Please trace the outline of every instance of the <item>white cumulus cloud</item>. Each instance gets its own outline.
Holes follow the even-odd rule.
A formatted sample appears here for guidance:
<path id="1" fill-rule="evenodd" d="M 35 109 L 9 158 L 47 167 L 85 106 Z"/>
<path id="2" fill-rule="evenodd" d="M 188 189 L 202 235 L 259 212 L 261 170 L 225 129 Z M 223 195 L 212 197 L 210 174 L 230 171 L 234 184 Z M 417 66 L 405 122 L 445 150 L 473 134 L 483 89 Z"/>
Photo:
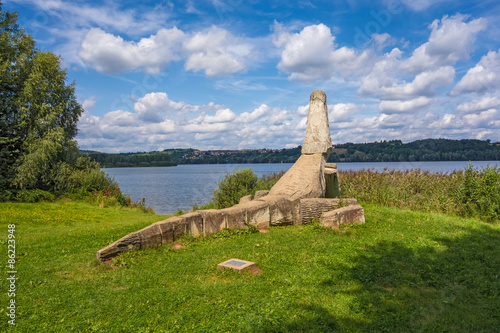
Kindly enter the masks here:
<path id="1" fill-rule="evenodd" d="M 147 38 L 143 38 L 138 42 L 126 41 L 122 37 L 107 33 L 99 28 L 94 28 L 89 31 L 82 42 L 79 54 L 80 58 L 91 65 L 100 72 L 107 73 L 122 73 L 137 69 L 142 67 L 147 73 L 156 73 L 163 69 L 170 61 L 180 60 L 181 43 L 185 39 L 186 35 L 180 30 L 175 27 L 171 29 L 159 29 L 156 35 L 152 35 Z"/>
<path id="2" fill-rule="evenodd" d="M 323 24 L 308 26 L 302 29 L 300 33 L 290 33 L 282 31 L 278 31 L 274 41 L 275 46 L 283 49 L 281 56 L 281 60 L 278 65 L 278 69 L 290 74 L 289 78 L 306 81 L 321 78 L 329 78 L 333 76 L 337 73 L 343 77 L 348 78 L 352 75 L 359 75 L 366 72 L 370 58 L 368 51 L 364 51 L 358 55 L 353 49 L 346 47 L 337 47 L 334 42 L 335 38 L 332 34 L 330 28 Z"/>
<path id="3" fill-rule="evenodd" d="M 467 71 L 467 72 L 457 84 L 454 88 L 451 93 L 452 96 L 462 93 L 481 93 L 492 92 L 500 90 L 500 50 L 498 51 L 491 51 L 486 55 L 482 57 L 477 65 Z"/>
<path id="4" fill-rule="evenodd" d="M 480 99 L 471 101 L 472 102 L 466 102 L 461 104 L 457 106 L 457 110 L 460 111 L 467 113 L 474 113 L 478 111 L 483 111 L 492 108 L 496 108 L 500 106 L 500 100 L 498 97 L 494 96 L 487 96 Z"/>
<path id="5" fill-rule="evenodd" d="M 415 49 L 411 56 L 400 64 L 401 70 L 409 74 L 415 74 L 423 71 L 454 64 L 459 60 L 468 59 L 472 50 L 474 41 L 477 35 L 481 30 L 485 30 L 487 26 L 487 21 L 483 18 L 474 19 L 467 22 L 468 16 L 458 14 L 451 17 L 445 16 L 440 20 L 434 20 L 430 27 L 431 33 L 428 41 Z"/>
<path id="6" fill-rule="evenodd" d="M 162 120 L 165 114 L 167 114 L 171 111 L 177 111 L 187 106 L 187 104 L 183 102 L 175 102 L 169 99 L 167 94 L 163 92 L 154 92 L 147 94 L 143 97 L 137 100 L 137 101 L 134 105 L 134 109 L 137 113 L 139 118 L 140 119 L 146 122 L 158 122 Z"/>
<path id="7" fill-rule="evenodd" d="M 251 45 L 236 37 L 226 30 L 213 25 L 208 31 L 195 33 L 189 40 L 184 43 L 184 48 L 191 53 L 185 64 L 185 69 L 195 71 L 204 71 L 207 76 L 212 76 L 227 75 L 241 71 L 246 68 L 245 60 L 250 54 L 252 50 Z"/>
<path id="8" fill-rule="evenodd" d="M 402 113 L 414 112 L 418 111 L 434 102 L 436 99 L 425 97 L 426 96 L 421 96 L 413 99 L 401 101 L 402 100 L 383 100 L 379 103 L 378 108 L 380 112 L 385 114 Z"/>

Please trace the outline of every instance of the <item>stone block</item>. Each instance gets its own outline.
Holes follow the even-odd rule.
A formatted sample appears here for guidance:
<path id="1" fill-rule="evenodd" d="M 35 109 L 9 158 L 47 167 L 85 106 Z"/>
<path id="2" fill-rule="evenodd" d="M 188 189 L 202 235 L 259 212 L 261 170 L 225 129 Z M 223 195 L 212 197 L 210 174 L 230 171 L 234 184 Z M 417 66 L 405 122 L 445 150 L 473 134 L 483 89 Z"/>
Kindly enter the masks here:
<path id="1" fill-rule="evenodd" d="M 246 222 L 259 228 L 265 228 L 270 226 L 270 217 L 269 206 L 267 202 L 259 200 L 255 200 L 242 206 L 246 212 Z"/>
<path id="2" fill-rule="evenodd" d="M 137 232 L 139 236 L 140 240 L 141 247 L 158 246 L 162 244 L 162 231 L 159 225 L 155 224 L 146 227 L 142 229 Z"/>
<path id="3" fill-rule="evenodd" d="M 187 219 L 186 216 L 191 214 L 185 214 L 187 215 L 175 216 L 170 218 L 163 221 L 157 222 L 153 225 L 157 225 L 160 229 L 162 238 L 161 241 L 162 244 L 171 243 L 178 239 L 187 233 L 189 229 L 189 222 L 188 224 L 189 216 Z M 199 218 L 201 219 L 201 215 Z"/>
<path id="4" fill-rule="evenodd" d="M 188 224 L 186 220 L 184 219 L 181 220 L 181 221 L 174 223 L 173 228 L 173 235 L 174 241 L 178 240 L 180 238 L 185 235 L 188 231 Z"/>
<path id="5" fill-rule="evenodd" d="M 314 154 L 318 153 L 323 154 L 328 154 L 332 153 L 332 145 L 329 125 L 326 94 L 323 91 L 317 90 L 311 93 L 305 138 L 302 147 L 301 154 Z"/>
<path id="6" fill-rule="evenodd" d="M 217 267 L 220 270 L 227 269 L 231 269 L 236 271 L 240 273 L 244 271 L 248 270 L 255 274 L 257 274 L 260 270 L 254 262 L 238 259 L 231 259 L 224 262 L 218 264 Z"/>
<path id="7" fill-rule="evenodd" d="M 331 228 L 338 229 L 341 224 L 348 224 L 353 223 L 360 224 L 365 223 L 364 211 L 362 206 L 358 205 L 353 205 L 340 208 L 327 212 L 323 213 L 320 218 L 320 222 L 323 226 Z"/>
<path id="8" fill-rule="evenodd" d="M 201 215 L 197 212 L 191 212 L 193 213 L 188 213 L 180 216 L 183 220 L 187 222 L 187 227 L 191 235 L 196 236 L 204 235 L 203 234 L 203 220 Z"/>
<path id="9" fill-rule="evenodd" d="M 246 222 L 246 209 L 239 204 L 235 206 L 221 210 L 225 215 L 226 222 L 225 223 L 225 227 L 229 229 L 244 229 L 248 228 Z"/>
<path id="10" fill-rule="evenodd" d="M 348 205 L 356 205 L 358 200 L 349 198 L 350 199 L 312 198 L 306 198 L 300 200 L 300 220 L 302 224 L 311 223 L 312 220 L 318 220 L 323 213 L 333 210 L 338 208 L 341 202 Z"/>
<path id="11" fill-rule="evenodd" d="M 326 167 L 324 172 L 325 182 L 326 183 L 325 190 L 325 198 L 336 198 L 340 197 L 340 185 L 338 176 L 338 172 L 336 168 L 330 168 Z"/>
<path id="12" fill-rule="evenodd" d="M 207 210 L 200 210 L 196 212 L 202 215 L 203 223 L 203 235 L 215 234 L 226 228 L 227 228 L 226 221 L 226 213 L 222 210 L 211 209 Z"/>
<path id="13" fill-rule="evenodd" d="M 105 260 L 110 259 L 115 256 L 122 252 L 135 249 L 140 249 L 141 245 L 140 238 L 137 232 L 133 232 L 123 237 L 102 249 L 97 251 L 96 255 L 97 259 L 102 261 Z"/>
<path id="14" fill-rule="evenodd" d="M 300 200 L 290 200 L 283 196 L 275 196 L 270 194 L 262 199 L 261 200 L 267 203 L 269 207 L 269 222 L 270 226 L 281 225 L 285 225 L 296 224 L 300 222 Z"/>
<path id="15" fill-rule="evenodd" d="M 164 244 L 173 243 L 174 239 L 174 231 L 173 224 L 177 219 L 177 217 L 172 217 L 172 218 L 162 221 L 154 223 L 160 228 L 161 232 L 162 240 L 162 244 Z"/>
<path id="16" fill-rule="evenodd" d="M 335 163 L 326 163 L 325 166 L 325 168 L 337 169 L 337 164 Z"/>

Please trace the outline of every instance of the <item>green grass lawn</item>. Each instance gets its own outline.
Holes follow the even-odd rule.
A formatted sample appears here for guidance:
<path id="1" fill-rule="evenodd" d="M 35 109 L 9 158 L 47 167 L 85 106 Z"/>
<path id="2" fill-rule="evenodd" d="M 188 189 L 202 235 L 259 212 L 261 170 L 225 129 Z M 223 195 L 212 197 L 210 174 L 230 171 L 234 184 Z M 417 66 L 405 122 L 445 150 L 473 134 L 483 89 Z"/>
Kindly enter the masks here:
<path id="1" fill-rule="evenodd" d="M 317 225 L 293 226 L 271 228 L 269 233 L 226 232 L 207 238 L 184 238 L 185 249 L 173 250 L 169 245 L 126 253 L 114 260 L 112 265 L 96 262 L 96 251 L 130 232 L 134 231 L 166 217 L 112 208 L 99 208 L 78 202 L 29 203 L 0 203 L 0 215 L 1 270 L 7 275 L 7 224 L 15 224 L 18 279 L 16 283 L 16 331 L 23 332 L 165 332 L 286 332 L 373 331 L 401 332 L 416 331 L 439 332 L 500 332 L 500 225 L 484 223 L 474 220 L 365 205 L 366 224 L 346 227 L 339 231 L 325 229 Z M 231 258 L 255 261 L 263 272 L 259 275 L 216 270 L 216 264 Z M 0 332 L 9 329 L 6 313 L 8 284 L 2 279 L 0 299 Z"/>

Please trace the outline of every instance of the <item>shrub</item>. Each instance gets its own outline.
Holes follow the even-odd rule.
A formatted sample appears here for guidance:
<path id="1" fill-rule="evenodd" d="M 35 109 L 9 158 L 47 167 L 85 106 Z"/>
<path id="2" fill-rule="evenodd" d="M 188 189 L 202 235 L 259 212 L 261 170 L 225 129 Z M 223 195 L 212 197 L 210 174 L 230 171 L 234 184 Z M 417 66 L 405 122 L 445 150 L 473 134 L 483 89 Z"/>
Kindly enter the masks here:
<path id="1" fill-rule="evenodd" d="M 258 180 L 258 176 L 249 168 L 236 171 L 237 172 L 226 174 L 225 178 L 218 183 L 218 188 L 213 193 L 213 201 L 218 209 L 229 207 L 238 203 L 240 198 L 251 193 L 254 189 Z"/>
<path id="2" fill-rule="evenodd" d="M 218 188 L 214 192 L 211 202 L 200 207 L 202 209 L 207 209 L 214 208 L 218 209 L 230 207 L 238 203 L 241 197 L 248 195 L 254 195 L 257 190 L 270 190 L 274 184 L 278 181 L 285 172 L 274 173 L 264 175 L 260 178 L 253 172 L 251 168 L 249 168 L 226 174 L 225 178 L 218 183 Z"/>
<path id="3" fill-rule="evenodd" d="M 33 189 L 35 190 L 22 190 L 18 191 L 15 198 L 17 201 L 26 202 L 32 203 L 45 200 L 46 201 L 51 201 L 55 200 L 55 196 L 52 193 L 38 189 Z"/>
<path id="4" fill-rule="evenodd" d="M 261 177 L 258 181 L 256 185 L 255 190 L 250 194 L 255 194 L 256 191 L 261 190 L 270 190 L 278 181 L 285 173 L 285 171 L 280 171 L 282 172 L 275 172 L 270 174 L 266 174 Z"/>
<path id="5" fill-rule="evenodd" d="M 480 170 L 475 168 L 470 164 L 466 167 L 462 177 L 462 185 L 458 192 L 458 200 L 461 205 L 461 216 L 475 216 L 479 217 L 483 220 L 491 222 L 500 219 L 500 170 L 496 167 L 485 167 Z"/>
<path id="6" fill-rule="evenodd" d="M 74 169 L 71 174 L 67 177 L 67 191 L 72 192 L 77 191 L 81 193 L 91 193 L 94 191 L 103 191 L 110 187 L 116 188 L 118 186 L 112 177 L 111 179 L 105 172 L 100 169 L 100 165 L 96 162 L 92 162 L 88 157 L 80 157 L 77 161 Z"/>

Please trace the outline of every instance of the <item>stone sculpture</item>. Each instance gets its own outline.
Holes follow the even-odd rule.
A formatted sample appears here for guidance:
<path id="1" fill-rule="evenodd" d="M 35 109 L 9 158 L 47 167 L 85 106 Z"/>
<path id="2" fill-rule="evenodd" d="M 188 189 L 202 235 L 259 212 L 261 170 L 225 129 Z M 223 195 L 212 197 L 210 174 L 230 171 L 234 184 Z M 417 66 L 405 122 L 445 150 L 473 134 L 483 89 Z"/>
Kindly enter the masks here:
<path id="1" fill-rule="evenodd" d="M 125 236 L 97 252 L 97 260 L 107 260 L 125 251 L 151 246 L 157 246 L 173 242 L 188 232 L 195 236 L 213 234 L 225 229 L 246 228 L 251 225 L 261 228 L 278 225 L 309 223 L 314 220 L 319 220 L 324 226 L 338 228 L 339 224 L 365 223 L 363 208 L 357 204 L 356 199 L 338 199 L 340 190 L 336 165 L 326 162 L 328 156 L 332 151 L 332 146 L 329 127 L 326 94 L 318 89 L 311 94 L 305 139 L 300 157 L 296 162 L 269 191 L 258 191 L 252 200 L 250 196 L 243 197 L 237 205 L 223 209 L 201 210 L 161 221 Z"/>

